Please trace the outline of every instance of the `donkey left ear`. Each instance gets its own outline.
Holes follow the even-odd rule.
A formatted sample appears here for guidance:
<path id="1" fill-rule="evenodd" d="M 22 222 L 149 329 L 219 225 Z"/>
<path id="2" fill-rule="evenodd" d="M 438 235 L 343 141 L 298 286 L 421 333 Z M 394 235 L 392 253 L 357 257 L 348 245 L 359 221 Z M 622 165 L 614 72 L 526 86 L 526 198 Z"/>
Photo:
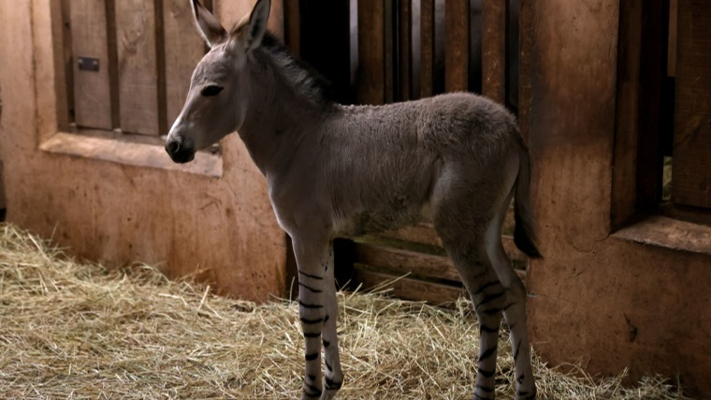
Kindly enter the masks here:
<path id="1" fill-rule="evenodd" d="M 246 23 L 242 26 L 241 33 L 239 40 L 244 47 L 246 51 L 250 51 L 260 46 L 262 40 L 266 32 L 270 10 L 271 0 L 258 0 L 253 9 Z"/>

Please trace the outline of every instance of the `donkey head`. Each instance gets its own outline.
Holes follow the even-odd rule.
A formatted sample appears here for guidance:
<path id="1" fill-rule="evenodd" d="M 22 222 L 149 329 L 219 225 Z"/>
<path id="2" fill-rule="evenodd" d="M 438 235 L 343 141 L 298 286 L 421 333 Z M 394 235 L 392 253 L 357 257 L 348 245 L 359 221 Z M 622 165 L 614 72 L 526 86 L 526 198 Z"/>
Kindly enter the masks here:
<path id="1" fill-rule="evenodd" d="M 192 77 L 190 89 L 184 106 L 168 135 L 165 148 L 173 161 L 179 163 L 189 162 L 194 158 L 195 152 L 211 145 L 242 126 L 247 110 L 247 100 L 251 89 L 246 71 L 247 62 L 250 52 L 258 48 L 265 33 L 270 9 L 270 0 L 258 0 L 249 17 L 233 27 L 228 33 L 216 18 L 196 0 L 189 0 L 197 27 L 210 49 L 197 66 Z"/>

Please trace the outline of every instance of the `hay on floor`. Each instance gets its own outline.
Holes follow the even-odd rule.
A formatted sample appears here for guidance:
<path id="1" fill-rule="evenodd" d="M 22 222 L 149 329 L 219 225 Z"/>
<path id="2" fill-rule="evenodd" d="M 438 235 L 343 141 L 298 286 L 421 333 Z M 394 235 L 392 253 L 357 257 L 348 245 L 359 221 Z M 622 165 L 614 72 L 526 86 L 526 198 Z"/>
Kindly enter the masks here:
<path id="1" fill-rule="evenodd" d="M 140 266 L 112 273 L 99 266 L 75 263 L 43 241 L 9 225 L 0 225 L 0 398 L 33 399 L 176 399 L 299 399 L 304 355 L 296 305 L 286 301 L 260 305 L 213 296 L 205 286 L 169 281 L 151 267 Z M 388 299 L 378 295 L 339 293 L 340 313 L 339 329 L 346 380 L 339 399 L 469 399 L 472 395 L 479 333 L 468 302 L 461 301 L 454 310 L 444 310 L 417 303 Z M 596 383 L 556 372 L 536 360 L 534 367 L 541 399 L 686 399 L 659 378 L 644 379 L 634 390 L 621 387 L 621 377 Z M 499 399 L 511 399 L 513 392 L 512 358 L 505 334 L 501 335 L 497 392 Z"/>

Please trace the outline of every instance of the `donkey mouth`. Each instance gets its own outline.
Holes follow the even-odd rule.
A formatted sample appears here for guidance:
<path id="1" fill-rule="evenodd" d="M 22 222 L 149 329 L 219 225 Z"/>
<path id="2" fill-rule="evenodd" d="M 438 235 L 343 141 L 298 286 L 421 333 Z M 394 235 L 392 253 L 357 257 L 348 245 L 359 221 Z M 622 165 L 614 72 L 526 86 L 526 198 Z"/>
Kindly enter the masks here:
<path id="1" fill-rule="evenodd" d="M 182 140 L 168 140 L 165 146 L 165 150 L 172 160 L 176 163 L 185 163 L 189 162 L 193 160 L 195 156 L 195 152 L 190 146 L 186 146 L 182 144 Z"/>
<path id="2" fill-rule="evenodd" d="M 172 160 L 176 163 L 187 163 L 195 159 L 195 153 L 193 152 L 180 152 L 182 153 L 175 154 L 171 154 L 170 156 Z"/>

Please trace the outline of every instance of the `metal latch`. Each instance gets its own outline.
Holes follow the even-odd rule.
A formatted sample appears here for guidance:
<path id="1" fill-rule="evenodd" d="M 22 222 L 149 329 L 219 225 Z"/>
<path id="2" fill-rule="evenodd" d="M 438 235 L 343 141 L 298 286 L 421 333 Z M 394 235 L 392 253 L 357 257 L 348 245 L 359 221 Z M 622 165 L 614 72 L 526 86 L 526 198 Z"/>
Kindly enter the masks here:
<path id="1" fill-rule="evenodd" d="M 82 57 L 78 57 L 78 66 L 79 70 L 97 72 L 99 71 L 99 59 L 97 58 Z"/>

